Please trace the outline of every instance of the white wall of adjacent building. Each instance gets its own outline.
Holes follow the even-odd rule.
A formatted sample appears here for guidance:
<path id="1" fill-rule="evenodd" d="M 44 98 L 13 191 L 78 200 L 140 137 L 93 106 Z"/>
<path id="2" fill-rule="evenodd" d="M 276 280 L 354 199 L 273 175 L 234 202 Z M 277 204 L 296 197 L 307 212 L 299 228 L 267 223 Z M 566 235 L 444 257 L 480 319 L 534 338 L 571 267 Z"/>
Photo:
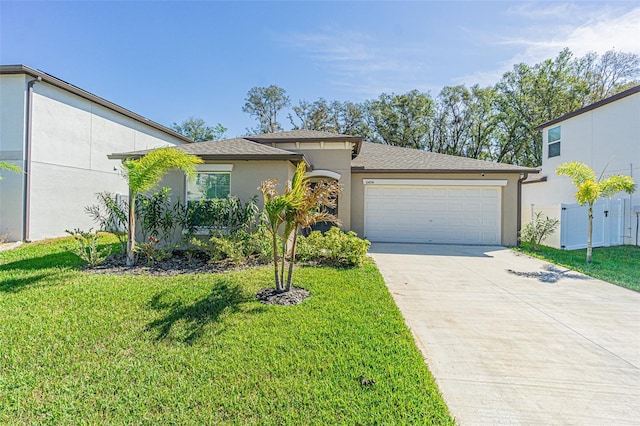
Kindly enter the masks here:
<path id="1" fill-rule="evenodd" d="M 572 205 L 576 203 L 574 196 L 576 190 L 569 178 L 556 175 L 555 170 L 560 164 L 571 161 L 578 161 L 588 165 L 597 173 L 631 175 L 636 183 L 640 185 L 640 92 L 631 95 L 549 126 L 542 129 L 543 135 L 543 157 L 542 170 L 539 176 L 546 176 L 548 181 L 523 185 L 522 201 L 523 225 L 529 221 L 532 213 L 541 211 L 548 216 L 562 220 L 562 205 Z M 617 193 L 611 200 L 620 200 L 623 210 L 620 227 L 611 226 L 612 232 L 623 235 L 612 235 L 604 245 L 620 243 L 635 244 L 636 222 L 634 206 L 640 206 L 640 191 L 636 190 L 635 194 Z M 560 126 L 560 156 L 548 158 L 549 130 Z M 557 233 L 547 240 L 546 244 L 559 249 L 562 245 L 560 228 Z M 608 213 L 604 220 L 608 222 L 613 219 Z M 601 200 L 602 204 L 610 200 Z"/>
<path id="2" fill-rule="evenodd" d="M 95 194 L 102 191 L 127 193 L 127 183 L 121 175 L 120 160 L 108 160 L 107 154 L 183 144 L 183 140 L 58 87 L 44 82 L 37 82 L 34 86 L 32 113 L 31 163 L 30 168 L 30 225 L 29 240 L 36 240 L 64 235 L 66 229 L 86 229 L 96 226 L 84 211 L 84 207 L 95 203 Z M 16 163 L 24 169 L 27 83 L 33 78 L 23 75 L 2 75 L 0 87 L 2 115 L 0 135 L 0 154 L 5 161 L 15 158 Z M 10 233 L 11 240 L 20 239 L 22 232 L 23 176 L 4 174 L 5 179 L 0 183 L 0 233 Z"/>

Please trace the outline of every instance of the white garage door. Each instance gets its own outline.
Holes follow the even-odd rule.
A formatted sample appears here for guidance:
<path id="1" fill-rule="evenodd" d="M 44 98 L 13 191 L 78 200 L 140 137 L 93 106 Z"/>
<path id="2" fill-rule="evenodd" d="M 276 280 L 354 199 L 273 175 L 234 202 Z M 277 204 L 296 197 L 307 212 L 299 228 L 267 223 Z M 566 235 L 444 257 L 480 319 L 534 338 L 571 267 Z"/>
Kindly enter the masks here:
<path id="1" fill-rule="evenodd" d="M 367 185 L 365 191 L 365 234 L 367 239 L 374 242 L 402 242 L 464 244 L 500 244 L 501 217 L 500 213 L 501 199 L 501 188 L 496 186 L 443 186 L 423 185 L 419 186 Z"/>

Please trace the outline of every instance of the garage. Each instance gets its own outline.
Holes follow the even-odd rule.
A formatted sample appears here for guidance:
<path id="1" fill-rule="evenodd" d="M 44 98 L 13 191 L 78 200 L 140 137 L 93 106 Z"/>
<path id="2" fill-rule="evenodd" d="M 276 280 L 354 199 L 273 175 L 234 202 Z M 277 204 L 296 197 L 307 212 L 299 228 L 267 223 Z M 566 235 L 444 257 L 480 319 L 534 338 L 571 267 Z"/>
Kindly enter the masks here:
<path id="1" fill-rule="evenodd" d="M 440 181 L 432 180 L 364 179 L 365 189 L 365 236 L 372 242 L 398 242 L 496 245 L 501 243 L 501 192 L 507 181 L 463 180 Z"/>

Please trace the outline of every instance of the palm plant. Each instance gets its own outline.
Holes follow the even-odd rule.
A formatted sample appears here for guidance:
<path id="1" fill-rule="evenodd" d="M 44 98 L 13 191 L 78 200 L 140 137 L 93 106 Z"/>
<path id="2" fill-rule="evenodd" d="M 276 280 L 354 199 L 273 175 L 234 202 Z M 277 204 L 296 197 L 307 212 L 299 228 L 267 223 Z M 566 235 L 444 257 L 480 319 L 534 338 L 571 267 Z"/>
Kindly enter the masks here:
<path id="1" fill-rule="evenodd" d="M 136 218 L 135 214 L 136 196 L 150 190 L 156 186 L 164 175 L 169 171 L 173 169 L 178 169 L 183 171 L 189 176 L 195 175 L 197 164 L 204 162 L 199 158 L 193 155 L 184 153 L 172 147 L 154 149 L 144 156 L 138 159 L 128 159 L 124 161 L 122 165 L 129 184 L 129 216 L 127 251 L 127 265 L 132 266 L 135 262 L 135 228 Z"/>
<path id="2" fill-rule="evenodd" d="M 616 192 L 624 191 L 630 194 L 635 191 L 636 185 L 630 176 L 622 175 L 613 175 L 603 179 L 604 171 L 596 180 L 596 174 L 590 167 L 583 163 L 577 162 L 568 162 L 557 166 L 556 174 L 569 177 L 577 189 L 575 197 L 579 205 L 588 205 L 588 226 L 587 247 L 586 262 L 590 263 L 592 259 L 593 208 L 594 203 L 601 197 L 612 197 Z"/>
<path id="3" fill-rule="evenodd" d="M 300 162 L 292 178 L 281 195 L 277 191 L 277 182 L 274 178 L 262 182 L 260 189 L 264 198 L 264 208 L 266 220 L 266 228 L 272 238 L 275 287 L 278 292 L 291 291 L 293 270 L 295 262 L 295 258 L 297 239 L 300 228 L 308 228 L 319 222 L 330 222 L 338 224 L 339 220 L 335 216 L 325 211 L 322 207 L 335 207 L 335 199 L 342 189 L 337 182 L 320 182 L 314 186 L 310 185 L 309 179 L 305 175 L 307 166 Z M 289 264 L 286 283 L 284 277 L 287 253 L 289 253 Z M 280 238 L 282 258 L 278 259 L 278 238 Z M 292 236 L 292 241 L 290 253 L 287 247 Z"/>
<path id="4" fill-rule="evenodd" d="M 297 241 L 298 234 L 300 229 L 309 229 L 315 224 L 322 222 L 329 222 L 339 226 L 341 222 L 335 215 L 327 212 L 326 208 L 335 208 L 337 197 L 342 191 L 341 185 L 336 181 L 321 181 L 312 186 L 307 181 L 305 184 L 305 193 L 303 198 L 303 202 L 297 209 L 292 212 L 292 216 L 293 236 L 290 257 L 289 267 L 285 291 L 291 290 L 293 272 L 295 261 Z"/>
<path id="5" fill-rule="evenodd" d="M 16 173 L 23 173 L 22 169 L 18 166 L 4 161 L 0 161 L 0 170 L 5 170 Z M 2 176 L 0 176 L 0 181 L 2 180 Z"/>
<path id="6" fill-rule="evenodd" d="M 267 232 L 271 235 L 273 254 L 275 287 L 277 292 L 284 292 L 284 281 L 283 277 L 287 244 L 288 239 L 292 229 L 291 225 L 292 213 L 303 204 L 304 186 L 307 181 L 303 174 L 306 172 L 306 164 L 300 163 L 297 168 L 291 181 L 287 183 L 286 187 L 282 194 L 278 194 L 277 187 L 278 183 L 276 179 L 270 179 L 263 181 L 259 189 L 263 195 L 264 201 L 265 223 Z M 278 239 L 280 236 L 282 243 L 282 267 L 279 271 L 278 261 Z M 284 231 L 280 233 L 283 224 L 285 224 Z"/>

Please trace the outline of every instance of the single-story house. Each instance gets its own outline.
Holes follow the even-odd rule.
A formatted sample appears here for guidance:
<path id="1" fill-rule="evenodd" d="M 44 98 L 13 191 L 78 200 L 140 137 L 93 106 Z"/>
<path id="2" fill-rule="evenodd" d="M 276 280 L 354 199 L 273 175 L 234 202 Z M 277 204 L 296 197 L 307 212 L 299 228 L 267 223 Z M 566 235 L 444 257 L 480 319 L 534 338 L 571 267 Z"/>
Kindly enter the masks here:
<path id="1" fill-rule="evenodd" d="M 265 179 L 276 178 L 283 184 L 291 178 L 298 162 L 307 162 L 311 179 L 333 179 L 342 183 L 343 191 L 338 200 L 337 213 L 345 230 L 352 230 L 374 242 L 389 242 L 517 245 L 519 226 L 520 184 L 531 173 L 538 173 L 537 169 L 484 161 L 362 141 L 362 137 L 307 130 L 295 130 L 283 132 L 177 146 L 178 150 L 200 156 L 205 162 L 199 169 L 197 179 L 186 179 L 182 172 L 172 172 L 166 176 L 162 185 L 170 187 L 180 199 L 189 201 L 199 199 L 206 192 L 222 197 L 232 193 L 245 201 L 259 194 L 258 187 Z M 121 160 L 143 156 L 148 150 L 112 153 L 108 158 Z M 202 188 L 197 182 L 207 182 L 217 188 Z"/>
<path id="2" fill-rule="evenodd" d="M 21 65 L 0 66 L 0 160 L 14 164 L 25 170 L 24 174 L 3 173 L 3 179 L 0 183 L 0 235 L 8 235 L 9 240 L 35 240 L 64 235 L 66 229 L 82 228 L 86 230 L 95 225 L 83 208 L 96 202 L 95 194 L 99 192 L 127 193 L 127 182 L 121 175 L 119 160 L 108 160 L 107 155 L 115 151 L 129 151 L 188 144 L 192 141 L 170 129 L 46 73 Z"/>
<path id="3" fill-rule="evenodd" d="M 584 162 L 598 174 L 623 174 L 632 176 L 637 184 L 640 173 L 640 84 L 627 90 L 538 126 L 543 135 L 543 156 L 540 177 L 527 180 L 523 185 L 522 208 L 524 223 L 528 222 L 533 215 L 541 211 L 543 215 L 560 220 L 560 229 L 545 242 L 549 246 L 566 249 L 577 249 L 587 247 L 587 207 L 577 205 L 574 195 L 576 190 L 569 177 L 557 175 L 555 171 L 560 164 L 572 161 Z M 635 194 L 618 193 L 610 199 L 602 198 L 594 206 L 593 247 L 627 244 L 638 244 L 636 238 L 638 217 L 640 213 L 640 198 L 637 189 Z"/>

